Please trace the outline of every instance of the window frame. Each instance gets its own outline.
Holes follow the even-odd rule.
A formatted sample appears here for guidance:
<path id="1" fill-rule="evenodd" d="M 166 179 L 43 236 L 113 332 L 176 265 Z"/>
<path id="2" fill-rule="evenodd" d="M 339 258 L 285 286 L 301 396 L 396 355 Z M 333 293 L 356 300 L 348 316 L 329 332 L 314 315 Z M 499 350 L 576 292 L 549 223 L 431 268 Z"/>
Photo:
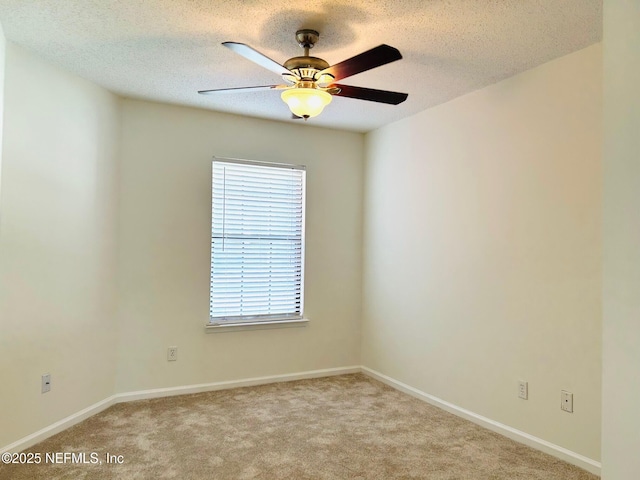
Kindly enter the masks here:
<path id="1" fill-rule="evenodd" d="M 309 321 L 304 315 L 305 281 L 306 207 L 306 166 L 273 162 L 221 157 L 213 157 L 211 164 L 211 196 L 212 200 L 211 209 L 211 225 L 210 232 L 211 236 L 210 265 L 210 288 L 209 292 L 210 304 L 209 321 L 206 325 L 208 332 L 219 329 L 230 330 L 242 330 L 246 329 L 303 326 Z M 214 237 L 214 189 L 215 185 L 214 168 L 216 163 L 222 163 L 301 171 L 301 210 L 302 216 L 300 230 L 300 253 L 299 257 L 300 267 L 300 281 L 299 285 L 300 299 L 300 308 L 299 314 L 266 314 L 212 317 L 212 296 L 214 277 L 214 254 L 213 249 Z M 297 289 L 296 283 L 293 289 Z"/>

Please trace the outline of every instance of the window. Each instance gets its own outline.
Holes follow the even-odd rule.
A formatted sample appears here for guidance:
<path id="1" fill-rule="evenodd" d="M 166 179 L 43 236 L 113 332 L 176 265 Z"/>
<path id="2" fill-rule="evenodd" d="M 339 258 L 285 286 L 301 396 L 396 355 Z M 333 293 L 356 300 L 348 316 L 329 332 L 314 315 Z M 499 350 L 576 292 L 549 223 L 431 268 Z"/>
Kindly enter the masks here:
<path id="1" fill-rule="evenodd" d="M 253 323 L 299 321 L 303 319 L 305 192 L 305 167 L 288 165 L 215 158 L 213 162 L 212 187 L 212 226 L 210 304 L 210 326 L 244 325 Z"/>

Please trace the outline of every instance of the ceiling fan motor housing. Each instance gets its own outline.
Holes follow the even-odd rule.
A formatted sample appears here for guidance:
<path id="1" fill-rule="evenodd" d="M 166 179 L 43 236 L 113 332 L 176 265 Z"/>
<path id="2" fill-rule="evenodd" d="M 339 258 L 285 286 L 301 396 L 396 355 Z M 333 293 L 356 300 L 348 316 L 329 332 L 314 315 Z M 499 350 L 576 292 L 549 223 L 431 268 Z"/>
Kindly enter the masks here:
<path id="1" fill-rule="evenodd" d="M 315 74 L 330 67 L 329 64 L 324 60 L 320 58 L 308 56 L 300 56 L 298 57 L 294 57 L 286 61 L 283 66 L 297 75 L 303 80 L 307 80 L 311 81 L 315 79 Z"/>

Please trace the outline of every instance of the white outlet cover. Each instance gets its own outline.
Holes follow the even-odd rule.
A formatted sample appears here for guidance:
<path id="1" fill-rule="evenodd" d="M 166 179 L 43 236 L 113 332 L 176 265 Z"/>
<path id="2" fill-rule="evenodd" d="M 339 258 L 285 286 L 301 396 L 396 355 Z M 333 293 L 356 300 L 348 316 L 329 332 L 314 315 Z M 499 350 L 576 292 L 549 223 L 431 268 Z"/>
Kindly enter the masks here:
<path id="1" fill-rule="evenodd" d="M 520 380 L 519 382 L 518 380 L 518 397 L 522 399 L 527 400 L 528 398 L 528 382 Z"/>
<path id="2" fill-rule="evenodd" d="M 42 393 L 46 393 L 50 391 L 51 389 L 51 375 L 49 374 L 43 374 L 41 378 L 41 391 Z"/>
<path id="3" fill-rule="evenodd" d="M 168 347 L 167 354 L 167 360 L 170 361 L 177 361 L 177 347 L 173 346 L 174 347 Z"/>
<path id="4" fill-rule="evenodd" d="M 561 409 L 566 412 L 571 413 L 573 413 L 573 394 L 570 392 L 564 391 L 561 391 Z"/>

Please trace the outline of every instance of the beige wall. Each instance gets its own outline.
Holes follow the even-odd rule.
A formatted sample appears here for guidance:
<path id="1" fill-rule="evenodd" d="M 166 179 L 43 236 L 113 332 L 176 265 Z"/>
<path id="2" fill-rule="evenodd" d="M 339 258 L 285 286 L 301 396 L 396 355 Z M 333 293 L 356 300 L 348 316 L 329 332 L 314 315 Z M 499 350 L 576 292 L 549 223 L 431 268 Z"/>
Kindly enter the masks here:
<path id="1" fill-rule="evenodd" d="M 366 366 L 444 400 L 596 460 L 600 458 L 601 286 L 601 159 L 601 45 L 595 45 L 499 83 L 369 133 L 366 137 L 362 363 Z M 561 388 L 575 393 L 575 414 L 559 410 Z M 529 401 L 517 399 L 517 380 L 529 381 Z"/>
<path id="2" fill-rule="evenodd" d="M 361 302 L 361 250 L 363 136 L 358 134 L 315 128 L 309 125 L 293 125 L 127 99 L 123 107 L 119 233 L 120 337 L 118 353 L 118 392 L 282 374 L 359 364 L 359 326 Z M 307 327 L 207 334 L 210 257 L 210 205 L 211 159 L 213 155 L 307 165 L 307 190 L 305 315 L 312 321 Z M 178 345 L 178 362 L 166 362 L 166 348 Z"/>
<path id="3" fill-rule="evenodd" d="M 1 215 L 1 189 L 2 167 L 2 150 L 4 106 L 4 89 L 5 67 L 5 61 L 6 41 L 1 23 L 0 26 L 0 217 Z"/>
<path id="4" fill-rule="evenodd" d="M 622 0 L 604 2 L 604 140 L 603 155 L 604 177 L 604 260 L 603 303 L 603 422 L 602 454 L 603 458 L 603 480 L 635 480 L 640 478 L 640 416 L 637 409 L 640 404 L 640 146 L 640 97 L 637 92 L 640 81 L 640 3 L 636 0 Z"/>
<path id="5" fill-rule="evenodd" d="M 5 107 L 0 238 L 0 375 L 0 445 L 5 445 L 34 432 L 111 395 L 115 379 L 115 325 L 113 311 L 114 294 L 116 175 L 118 135 L 118 101 L 115 96 L 92 84 L 51 66 L 16 46 L 8 44 L 6 50 Z M 52 374 L 52 391 L 43 395 L 40 391 L 40 378 L 43 373 Z"/>

